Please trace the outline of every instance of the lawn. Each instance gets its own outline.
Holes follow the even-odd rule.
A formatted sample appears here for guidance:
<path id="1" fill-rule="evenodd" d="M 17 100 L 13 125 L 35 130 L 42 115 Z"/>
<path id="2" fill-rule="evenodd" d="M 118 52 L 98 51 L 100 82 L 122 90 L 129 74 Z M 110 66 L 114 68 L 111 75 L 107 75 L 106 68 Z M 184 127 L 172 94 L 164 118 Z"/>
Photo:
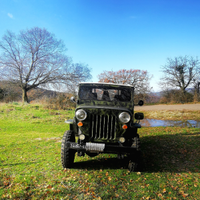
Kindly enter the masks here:
<path id="1" fill-rule="evenodd" d="M 200 145 L 200 129 L 196 128 L 165 127 L 143 128 L 139 130 L 142 146 L 143 157 L 140 171 L 130 173 L 127 169 L 124 160 L 118 160 L 116 155 L 101 154 L 93 158 L 87 156 L 83 157 L 76 157 L 74 168 L 63 170 L 60 161 L 60 149 L 62 136 L 65 130 L 69 129 L 69 125 L 64 123 L 65 119 L 71 119 L 74 113 L 74 110 L 52 110 L 46 109 L 41 105 L 21 105 L 17 103 L 10 104 L 0 104 L 0 199 L 102 199 L 145 199 L 149 200 L 158 199 L 199 199 L 200 195 Z"/>

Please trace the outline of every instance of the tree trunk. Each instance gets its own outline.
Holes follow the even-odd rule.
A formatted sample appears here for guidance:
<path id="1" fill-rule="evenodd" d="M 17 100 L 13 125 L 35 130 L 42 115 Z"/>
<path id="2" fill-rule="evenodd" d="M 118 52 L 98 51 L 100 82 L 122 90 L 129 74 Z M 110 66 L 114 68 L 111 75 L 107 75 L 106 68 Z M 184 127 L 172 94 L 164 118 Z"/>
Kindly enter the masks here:
<path id="1" fill-rule="evenodd" d="M 184 87 L 181 87 L 181 91 L 180 98 L 181 103 L 183 103 L 187 102 L 186 93 L 186 91 Z"/>
<path id="2" fill-rule="evenodd" d="M 183 96 L 185 96 L 186 92 L 186 90 L 183 86 L 181 89 Z"/>
<path id="3" fill-rule="evenodd" d="M 26 88 L 22 88 L 22 103 L 26 103 L 24 102 L 29 103 L 28 101 L 27 90 Z"/>

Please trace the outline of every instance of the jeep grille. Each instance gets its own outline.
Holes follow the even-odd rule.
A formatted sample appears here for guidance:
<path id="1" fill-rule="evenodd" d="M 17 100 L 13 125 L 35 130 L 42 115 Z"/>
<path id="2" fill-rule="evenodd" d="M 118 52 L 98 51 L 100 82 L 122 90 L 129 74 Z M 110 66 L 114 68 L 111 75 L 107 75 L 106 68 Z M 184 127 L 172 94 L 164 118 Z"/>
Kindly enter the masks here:
<path id="1" fill-rule="evenodd" d="M 90 133 L 90 137 L 93 139 L 103 139 L 112 140 L 116 138 L 116 118 L 115 116 L 105 115 L 91 115 L 91 123 L 90 128 L 91 126 Z"/>

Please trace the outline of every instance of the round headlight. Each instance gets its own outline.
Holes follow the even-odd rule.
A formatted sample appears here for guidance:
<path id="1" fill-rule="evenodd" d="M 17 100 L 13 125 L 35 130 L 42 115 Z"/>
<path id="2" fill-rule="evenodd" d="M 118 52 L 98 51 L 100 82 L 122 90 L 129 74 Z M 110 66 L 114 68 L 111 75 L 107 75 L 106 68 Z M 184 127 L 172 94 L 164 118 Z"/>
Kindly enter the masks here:
<path id="1" fill-rule="evenodd" d="M 128 123 L 129 122 L 131 118 L 129 113 L 125 112 L 121 112 L 123 113 L 120 113 L 119 118 L 120 121 L 124 123 Z"/>
<path id="2" fill-rule="evenodd" d="M 78 109 L 80 110 L 76 111 L 75 115 L 78 120 L 81 121 L 85 120 L 87 116 L 87 113 L 82 109 Z"/>

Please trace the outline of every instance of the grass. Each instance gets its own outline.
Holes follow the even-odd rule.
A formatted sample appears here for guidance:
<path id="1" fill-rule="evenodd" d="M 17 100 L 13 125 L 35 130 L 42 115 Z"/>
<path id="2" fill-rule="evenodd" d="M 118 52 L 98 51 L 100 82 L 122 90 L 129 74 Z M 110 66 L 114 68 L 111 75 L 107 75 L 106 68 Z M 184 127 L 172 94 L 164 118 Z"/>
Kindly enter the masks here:
<path id="1" fill-rule="evenodd" d="M 168 110 L 160 110 L 156 111 L 143 111 L 145 118 L 152 119 L 169 120 L 182 120 L 180 121 L 193 120 L 200 121 L 200 112 L 198 109 L 197 111 L 183 110 L 182 111 L 176 110 L 172 111 Z"/>
<path id="2" fill-rule="evenodd" d="M 60 161 L 60 148 L 62 136 L 65 130 L 69 129 L 69 125 L 64 123 L 65 119 L 73 118 L 74 111 L 47 110 L 41 105 L 22 105 L 15 103 L 11 104 L 0 104 L 0 111 L 0 199 L 105 199 L 145 199 L 149 200 L 158 199 L 199 199 L 200 193 L 199 189 L 200 185 L 200 129 L 196 128 L 166 127 L 142 128 L 139 130 L 142 146 L 143 160 L 140 172 L 129 173 L 123 160 L 118 160 L 115 155 L 101 154 L 93 158 L 87 156 L 83 157 L 76 157 L 74 168 L 63 170 Z"/>

